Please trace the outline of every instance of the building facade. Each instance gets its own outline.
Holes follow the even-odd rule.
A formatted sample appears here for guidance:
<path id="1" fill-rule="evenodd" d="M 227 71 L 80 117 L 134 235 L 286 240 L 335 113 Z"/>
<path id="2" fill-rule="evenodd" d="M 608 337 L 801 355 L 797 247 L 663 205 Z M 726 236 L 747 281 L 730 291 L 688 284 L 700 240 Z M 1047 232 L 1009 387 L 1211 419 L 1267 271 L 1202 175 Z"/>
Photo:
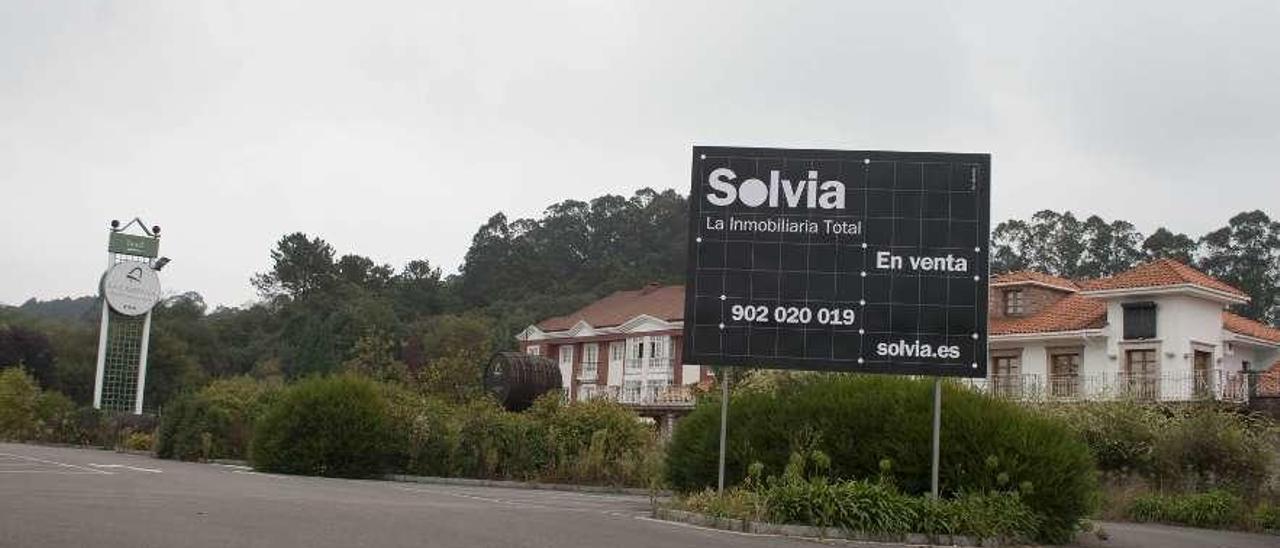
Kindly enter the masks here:
<path id="1" fill-rule="evenodd" d="M 650 284 L 638 290 L 616 292 L 566 316 L 549 318 L 527 328 L 517 336 L 521 350 L 525 353 L 549 357 L 559 364 L 565 393 L 576 400 L 605 397 L 629 404 L 655 406 L 692 404 L 693 386 L 711 381 L 710 371 L 700 366 L 682 363 L 682 344 L 684 287 Z"/>
<path id="2" fill-rule="evenodd" d="M 994 278 L 990 284 L 988 378 L 978 385 L 996 395 L 1024 400 L 1072 400 L 1122 397 L 1153 401 L 1187 401 L 1201 399 L 1244 401 L 1255 388 L 1250 381 L 1280 360 L 1280 330 L 1230 313 L 1227 306 L 1248 302 L 1247 293 L 1173 260 L 1157 260 L 1110 277 L 1087 280 L 1070 280 L 1035 272 L 1015 272 Z"/>
<path id="3" fill-rule="evenodd" d="M 1280 329 L 1229 313 L 1227 307 L 1249 301 L 1246 293 L 1174 260 L 1158 260 L 1101 280 L 1071 280 L 1036 272 L 1015 272 L 993 278 L 990 284 L 988 377 L 969 382 L 974 388 L 1012 399 L 1065 401 L 1124 397 L 1150 401 L 1245 400 L 1260 389 L 1280 397 Z M 709 368 L 683 363 L 681 357 L 684 287 L 650 285 L 638 290 L 617 292 L 567 316 L 548 319 L 528 327 L 518 337 L 523 352 L 548 356 L 559 363 L 566 394 L 578 400 L 604 396 L 638 406 L 691 405 L 694 385 L 712 383 Z M 1261 375 L 1275 364 L 1272 375 Z"/>

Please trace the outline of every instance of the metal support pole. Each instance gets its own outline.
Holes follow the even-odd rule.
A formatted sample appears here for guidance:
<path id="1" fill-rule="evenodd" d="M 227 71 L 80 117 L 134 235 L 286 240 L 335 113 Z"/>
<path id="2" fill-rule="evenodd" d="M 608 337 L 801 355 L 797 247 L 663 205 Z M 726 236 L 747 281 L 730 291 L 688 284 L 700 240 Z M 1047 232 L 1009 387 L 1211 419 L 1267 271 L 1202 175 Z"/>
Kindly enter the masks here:
<path id="1" fill-rule="evenodd" d="M 933 411 L 932 434 L 932 454 L 931 477 L 931 496 L 936 500 L 939 496 L 939 481 L 940 447 L 941 409 L 941 398 L 942 394 L 941 377 L 935 377 L 933 388 Z"/>
<path id="2" fill-rule="evenodd" d="M 108 338 L 108 329 L 110 312 L 105 296 L 101 295 L 101 287 L 99 298 L 101 306 L 101 312 L 100 329 L 96 362 L 93 407 L 101 410 L 101 405 L 105 368 L 105 361 Z M 115 253 L 107 252 L 107 268 L 110 269 L 116 262 Z"/>
<path id="3" fill-rule="evenodd" d="M 148 311 L 145 317 L 140 348 L 140 353 L 138 367 L 138 372 L 135 396 L 135 402 L 134 415 L 140 415 L 143 413 L 143 405 L 147 368 L 146 369 L 149 350 L 149 342 L 151 327 L 152 312 Z"/>
<path id="4" fill-rule="evenodd" d="M 723 494 L 725 482 L 726 440 L 727 428 L 727 414 L 729 402 L 729 380 L 727 368 L 722 368 L 721 373 L 722 399 L 720 423 L 719 446 L 718 481 L 718 494 Z"/>

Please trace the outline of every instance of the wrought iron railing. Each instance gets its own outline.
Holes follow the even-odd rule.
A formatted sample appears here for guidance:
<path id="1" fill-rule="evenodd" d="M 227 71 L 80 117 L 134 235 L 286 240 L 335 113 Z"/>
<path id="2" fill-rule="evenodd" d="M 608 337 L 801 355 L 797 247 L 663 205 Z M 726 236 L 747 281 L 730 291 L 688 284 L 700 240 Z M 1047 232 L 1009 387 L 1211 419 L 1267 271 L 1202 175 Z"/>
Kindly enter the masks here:
<path id="1" fill-rule="evenodd" d="M 666 386 L 630 386 L 626 387 L 612 386 L 594 386 L 589 385 L 580 387 L 580 399 L 585 400 L 600 398 L 607 399 L 630 405 L 692 405 L 695 401 L 695 396 L 691 387 L 670 385 Z"/>
<path id="2" fill-rule="evenodd" d="M 625 363 L 624 368 L 624 374 L 629 375 L 639 375 L 643 374 L 647 377 L 652 378 L 665 378 L 670 379 L 674 377 L 674 371 L 672 365 L 672 360 L 665 358 L 628 358 Z"/>
<path id="3" fill-rule="evenodd" d="M 1236 371 L 1206 370 L 1183 373 L 1146 374 L 1110 373 L 1098 373 L 1079 375 L 1041 375 L 1037 374 L 993 375 L 985 379 L 962 381 L 974 389 L 1002 398 L 1025 401 L 1073 401 L 1119 399 L 1132 399 L 1142 401 L 1181 401 L 1212 400 L 1238 402 L 1246 401 L 1251 393 L 1248 374 Z"/>

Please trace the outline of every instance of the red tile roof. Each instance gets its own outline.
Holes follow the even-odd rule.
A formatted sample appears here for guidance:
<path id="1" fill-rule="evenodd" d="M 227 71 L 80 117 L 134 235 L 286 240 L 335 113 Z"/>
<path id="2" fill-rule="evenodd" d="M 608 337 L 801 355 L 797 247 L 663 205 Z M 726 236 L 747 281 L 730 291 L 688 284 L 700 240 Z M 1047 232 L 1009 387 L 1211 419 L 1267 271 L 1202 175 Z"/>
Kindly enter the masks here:
<path id="1" fill-rule="evenodd" d="M 1097 291 L 1182 285 L 1193 285 L 1230 294 L 1247 299 L 1248 295 L 1243 291 L 1172 259 L 1161 259 L 1149 263 L 1145 263 L 1127 271 L 1105 278 L 1080 281 L 1079 286 L 1085 291 Z"/>
<path id="2" fill-rule="evenodd" d="M 1024 270 L 1002 274 L 992 278 L 991 285 L 998 285 L 1028 283 L 1036 283 L 1053 287 L 1068 291 L 1074 292 L 1079 290 L 1079 286 L 1071 280 L 1040 272 Z"/>
<path id="3" fill-rule="evenodd" d="M 992 318 L 989 322 L 989 333 L 993 335 L 1026 334 L 1053 332 L 1100 328 L 1106 324 L 1106 307 L 1103 301 L 1071 293 L 1033 316 L 1010 318 Z"/>
<path id="4" fill-rule="evenodd" d="M 1231 332 L 1275 343 L 1280 343 L 1280 328 L 1273 327 L 1235 314 L 1225 311 L 1222 314 L 1224 329 Z"/>
<path id="5" fill-rule="evenodd" d="M 581 309 L 565 316 L 551 318 L 538 322 L 537 327 L 544 331 L 560 331 L 569 330 L 581 320 L 596 328 L 618 326 L 642 314 L 669 321 L 682 321 L 684 312 L 684 285 L 666 286 L 650 285 L 638 290 L 619 291 L 592 303 Z"/>

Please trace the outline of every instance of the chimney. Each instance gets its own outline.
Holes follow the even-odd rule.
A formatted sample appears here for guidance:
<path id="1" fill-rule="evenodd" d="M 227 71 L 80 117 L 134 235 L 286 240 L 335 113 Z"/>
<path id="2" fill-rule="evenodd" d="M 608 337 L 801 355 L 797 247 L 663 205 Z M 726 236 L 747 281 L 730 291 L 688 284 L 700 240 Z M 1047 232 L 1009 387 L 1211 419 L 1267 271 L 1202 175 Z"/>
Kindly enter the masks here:
<path id="1" fill-rule="evenodd" d="M 658 289 L 660 285 L 657 281 L 652 281 L 647 283 L 641 291 L 641 295 L 647 295 Z"/>

